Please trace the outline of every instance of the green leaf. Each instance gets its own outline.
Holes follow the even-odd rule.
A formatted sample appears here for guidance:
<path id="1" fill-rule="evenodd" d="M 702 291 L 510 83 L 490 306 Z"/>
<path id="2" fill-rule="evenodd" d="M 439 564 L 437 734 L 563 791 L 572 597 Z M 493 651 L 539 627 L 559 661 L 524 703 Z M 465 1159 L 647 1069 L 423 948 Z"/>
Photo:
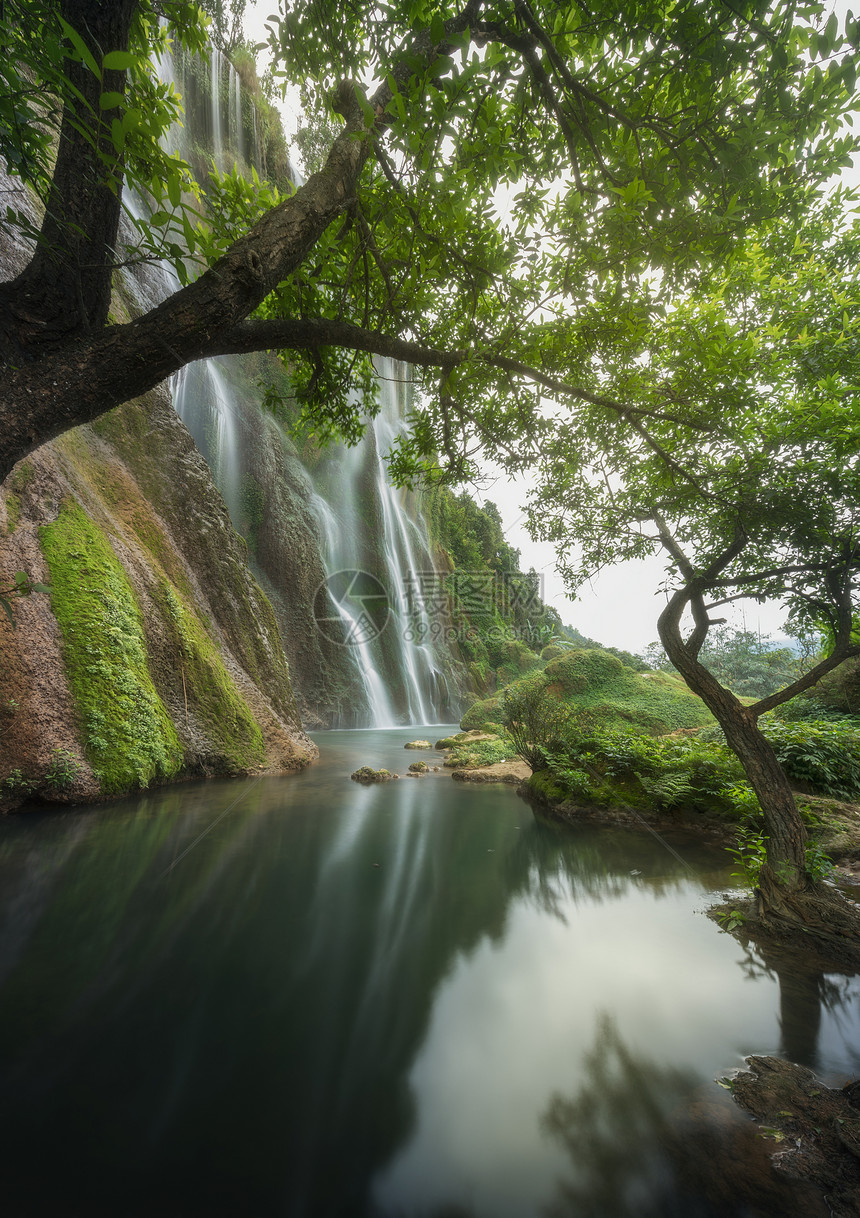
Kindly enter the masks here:
<path id="1" fill-rule="evenodd" d="M 72 44 L 77 54 L 78 60 L 84 63 L 95 76 L 101 79 L 101 70 L 96 60 L 77 31 L 60 16 L 58 19 L 65 35 Z"/>
<path id="2" fill-rule="evenodd" d="M 173 172 L 168 176 L 166 185 L 169 199 L 171 204 L 176 208 L 181 202 L 182 189 L 181 180 L 178 172 Z"/>
<path id="3" fill-rule="evenodd" d="M 107 53 L 103 59 L 103 70 L 126 70 L 134 66 L 137 61 L 137 56 L 130 52 L 115 50 Z"/>
<path id="4" fill-rule="evenodd" d="M 16 628 L 16 625 L 10 602 L 6 598 L 0 597 L 0 606 L 4 611 L 13 629 Z"/>
<path id="5" fill-rule="evenodd" d="M 107 110 L 115 108 L 124 102 L 124 94 L 114 91 L 109 91 L 101 94 L 99 101 L 100 109 Z"/>

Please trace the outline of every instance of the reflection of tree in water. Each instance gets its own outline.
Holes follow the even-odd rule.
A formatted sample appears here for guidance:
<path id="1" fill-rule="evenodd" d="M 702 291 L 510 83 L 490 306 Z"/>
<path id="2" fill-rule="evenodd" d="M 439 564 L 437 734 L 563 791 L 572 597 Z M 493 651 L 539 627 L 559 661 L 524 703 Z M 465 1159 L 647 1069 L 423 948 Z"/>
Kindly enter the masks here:
<path id="1" fill-rule="evenodd" d="M 711 1088 L 701 1088 L 691 1071 L 657 1065 L 626 1047 L 611 1016 L 601 1016 L 594 1046 L 584 1059 L 583 1084 L 572 1098 L 555 1094 L 541 1120 L 545 1132 L 565 1148 L 573 1168 L 572 1177 L 558 1182 L 554 1198 L 545 1208 L 546 1218 L 768 1218 L 772 1215 L 800 1211 L 808 1218 L 828 1214 L 819 1194 L 803 1186 L 785 1183 L 772 1175 L 768 1151 L 753 1127 L 713 1097 Z"/>
<path id="2" fill-rule="evenodd" d="M 625 829 L 590 825 L 574 826 L 534 820 L 525 827 L 506 860 L 507 877 L 513 893 L 533 901 L 540 910 L 565 922 L 564 906 L 584 900 L 593 904 L 620 899 L 636 883 L 659 897 L 682 888 L 697 872 L 684 859 L 654 838 Z"/>
<path id="3" fill-rule="evenodd" d="M 826 972 L 824 963 L 813 954 L 806 955 L 795 948 L 788 949 L 776 943 L 756 945 L 748 942 L 744 946 L 744 956 L 738 963 L 745 975 L 751 979 L 777 978 L 779 987 L 780 1054 L 790 1061 L 815 1070 L 818 1066 L 818 1044 L 823 1011 L 828 1011 L 839 1019 L 844 1017 L 854 993 L 851 974 Z M 847 1033 L 846 1041 L 850 1043 L 851 1036 Z"/>

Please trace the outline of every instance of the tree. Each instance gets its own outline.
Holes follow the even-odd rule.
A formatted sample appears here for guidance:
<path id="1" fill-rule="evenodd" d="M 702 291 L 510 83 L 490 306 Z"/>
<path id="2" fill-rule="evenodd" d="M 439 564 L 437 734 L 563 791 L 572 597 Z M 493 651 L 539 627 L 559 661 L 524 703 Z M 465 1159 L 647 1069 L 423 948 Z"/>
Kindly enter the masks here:
<path id="1" fill-rule="evenodd" d="M 776 692 L 793 681 L 804 667 L 799 656 L 789 647 L 778 647 L 770 637 L 762 637 L 754 631 L 722 625 L 710 631 L 699 653 L 699 660 L 708 667 L 717 679 L 740 697 L 763 697 Z M 654 667 L 673 669 L 672 665 L 659 643 L 652 643 L 645 657 L 650 658 Z"/>
<path id="2" fill-rule="evenodd" d="M 198 8 L 184 0 L 10 0 L 0 15 L 5 90 L 0 151 L 42 195 L 46 212 L 29 267 L 0 289 L 0 357 L 4 365 L 0 477 L 37 444 L 148 389 L 190 360 L 214 354 L 263 349 L 288 350 L 310 425 L 354 438 L 359 429 L 349 388 L 367 384 L 370 354 L 395 355 L 427 370 L 437 412 L 418 429 L 426 464 L 437 438 L 455 476 L 469 468 L 462 437 L 472 414 L 522 444 L 523 423 L 553 379 L 545 369 L 571 366 L 570 351 L 584 333 L 566 317 L 541 325 L 552 300 L 576 311 L 611 275 L 625 299 L 648 268 L 659 266 L 666 280 L 694 276 L 697 262 L 732 246 L 741 216 L 790 206 L 799 181 L 815 180 L 847 156 L 848 140 L 832 138 L 853 86 L 854 58 L 831 59 L 840 44 L 833 21 L 818 30 L 818 4 L 726 5 L 644 3 L 631 12 L 610 3 L 468 0 L 464 6 L 297 2 L 272 27 L 271 42 L 293 80 L 303 82 L 309 101 L 342 123 L 322 168 L 286 200 L 241 190 L 211 228 L 188 212 L 186 169 L 160 150 L 158 136 L 176 112 L 176 95 L 156 81 L 147 53 L 156 40 L 171 35 L 199 45 Z M 108 323 L 111 278 L 117 265 L 140 253 L 116 248 L 122 182 L 144 185 L 155 200 L 154 216 L 138 230 L 145 257 L 166 252 L 184 275 L 186 247 L 208 254 L 212 265 L 155 310 L 123 326 Z M 50 161 L 51 108 L 62 111 L 56 162 Z M 511 196 L 512 220 L 500 226 L 495 201 L 500 190 Z"/>
<path id="3" fill-rule="evenodd" d="M 670 662 L 712 711 L 741 762 L 762 808 L 768 837 L 767 860 L 759 879 L 759 910 L 765 918 L 799 919 L 823 934 L 857 935 L 848 906 L 820 890 L 806 870 L 804 829 L 791 789 L 757 723 L 758 717 L 810 687 L 847 657 L 860 653 L 855 633 L 860 562 L 860 423 L 855 400 L 860 374 L 860 223 L 842 216 L 846 200 L 838 193 L 828 201 L 810 199 L 805 219 L 792 225 L 780 222 L 749 233 L 739 249 L 684 296 L 643 298 L 635 320 L 605 318 L 603 339 L 591 351 L 594 396 L 612 395 L 617 414 L 610 420 L 604 407 L 585 406 L 558 416 L 546 441 L 541 481 L 531 508 L 535 532 L 559 544 L 566 573 L 574 586 L 608 563 L 661 550 L 667 559 L 666 602 L 657 627 Z M 709 632 L 725 620 L 715 615 L 730 602 L 785 598 L 797 626 L 827 624 L 830 650 L 804 675 L 746 707 L 718 678 L 718 668 L 705 660 Z"/>

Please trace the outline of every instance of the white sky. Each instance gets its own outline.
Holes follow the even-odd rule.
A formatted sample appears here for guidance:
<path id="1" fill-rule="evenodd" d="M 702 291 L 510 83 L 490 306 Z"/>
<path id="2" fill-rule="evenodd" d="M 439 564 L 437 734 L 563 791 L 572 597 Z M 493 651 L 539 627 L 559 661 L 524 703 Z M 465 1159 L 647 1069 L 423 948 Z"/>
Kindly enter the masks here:
<path id="1" fill-rule="evenodd" d="M 575 602 L 566 594 L 561 576 L 557 575 L 555 550 L 551 544 L 532 541 L 525 527 L 524 505 L 529 483 L 521 478 L 515 481 L 498 474 L 488 474 L 488 483 L 477 490 L 469 488 L 478 501 L 492 500 L 500 510 L 508 542 L 521 552 L 521 566 L 525 571 L 532 567 L 544 577 L 544 601 L 556 608 L 564 622 L 597 641 L 638 653 L 657 637 L 656 620 L 666 600 L 658 591 L 663 575 L 664 561 L 660 556 L 644 561 L 621 563 L 597 577 L 590 586 L 582 588 Z M 766 635 L 779 635 L 786 615 L 781 605 L 775 602 L 760 605 L 752 601 L 742 607 L 727 607 L 726 614 L 734 625 Z M 261 42 L 265 40 L 265 19 L 277 5 L 273 0 L 250 0 L 245 25 L 248 36 Z M 295 115 L 285 108 L 284 117 L 288 138 L 295 130 Z M 860 183 L 860 167 L 856 166 L 844 178 L 853 185 Z M 842 19 L 848 10 L 847 0 L 838 0 L 832 7 Z"/>

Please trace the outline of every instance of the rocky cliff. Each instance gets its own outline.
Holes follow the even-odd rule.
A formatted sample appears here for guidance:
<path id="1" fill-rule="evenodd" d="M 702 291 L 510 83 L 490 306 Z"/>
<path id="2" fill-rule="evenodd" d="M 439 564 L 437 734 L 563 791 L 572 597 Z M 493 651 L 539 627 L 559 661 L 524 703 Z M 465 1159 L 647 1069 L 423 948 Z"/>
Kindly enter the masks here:
<path id="1" fill-rule="evenodd" d="M 75 429 L 21 462 L 3 487 L 0 514 L 0 573 L 5 585 L 18 569 L 52 586 L 53 593 L 14 599 L 15 626 L 0 621 L 0 782 L 6 806 L 28 796 L 52 800 L 88 800 L 186 776 L 294 770 L 314 759 L 317 750 L 302 731 L 274 610 L 249 570 L 245 544 L 235 532 L 206 465 L 174 411 L 168 393 L 161 389 L 106 416 L 97 425 Z"/>

